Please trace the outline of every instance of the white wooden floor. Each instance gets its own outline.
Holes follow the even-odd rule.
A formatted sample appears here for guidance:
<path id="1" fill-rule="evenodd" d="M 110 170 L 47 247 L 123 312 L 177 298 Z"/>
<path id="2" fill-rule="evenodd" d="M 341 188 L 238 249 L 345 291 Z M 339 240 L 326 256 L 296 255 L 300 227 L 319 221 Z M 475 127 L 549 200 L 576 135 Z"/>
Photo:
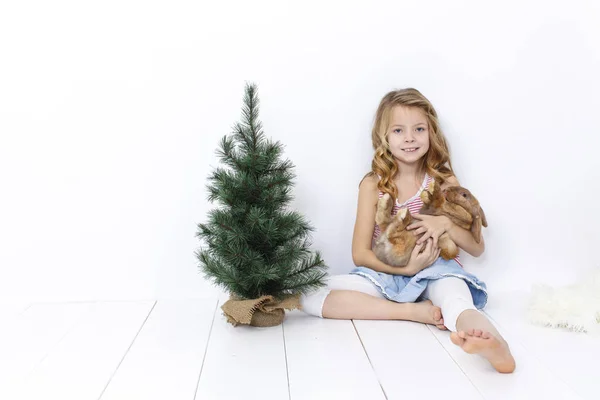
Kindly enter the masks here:
<path id="1" fill-rule="evenodd" d="M 226 322 L 218 306 L 219 300 L 201 300 L 0 305 L 0 399 L 7 400 L 113 400 L 272 399 L 276 400 L 357 399 L 600 399 L 600 337 L 532 326 L 525 319 L 525 294 L 509 293 L 495 298 L 486 310 L 510 343 L 517 360 L 517 371 L 512 375 L 497 374 L 479 357 L 465 354 L 450 343 L 448 333 L 417 323 L 385 321 L 339 321 L 314 318 L 297 311 L 288 314 L 284 325 L 271 328 L 233 327 Z"/>

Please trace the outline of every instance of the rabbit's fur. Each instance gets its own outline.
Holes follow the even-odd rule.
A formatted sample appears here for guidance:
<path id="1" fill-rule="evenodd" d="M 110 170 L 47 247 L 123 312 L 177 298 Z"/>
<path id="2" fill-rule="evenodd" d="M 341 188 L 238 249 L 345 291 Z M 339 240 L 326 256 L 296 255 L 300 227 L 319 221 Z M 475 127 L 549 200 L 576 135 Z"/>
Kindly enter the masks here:
<path id="1" fill-rule="evenodd" d="M 426 190 L 422 192 L 420 196 L 424 204 L 418 213 L 426 215 L 445 215 L 455 224 L 465 229 L 470 230 L 476 242 L 481 243 L 481 226 L 487 227 L 487 221 L 484 213 L 478 201 L 466 188 L 459 186 L 454 186 L 441 190 L 439 183 L 432 179 Z M 400 209 L 395 217 L 391 215 L 393 203 L 390 195 L 386 193 L 379 199 L 376 214 L 376 222 L 382 232 L 374 243 L 373 251 L 380 260 L 391 266 L 399 267 L 406 265 L 416 244 L 417 237 L 405 228 L 412 223 L 413 219 L 407 208 Z M 438 245 L 441 249 L 440 256 L 447 260 L 455 258 L 458 254 L 459 250 L 458 246 L 453 242 L 448 234 L 444 233 L 438 238 Z"/>

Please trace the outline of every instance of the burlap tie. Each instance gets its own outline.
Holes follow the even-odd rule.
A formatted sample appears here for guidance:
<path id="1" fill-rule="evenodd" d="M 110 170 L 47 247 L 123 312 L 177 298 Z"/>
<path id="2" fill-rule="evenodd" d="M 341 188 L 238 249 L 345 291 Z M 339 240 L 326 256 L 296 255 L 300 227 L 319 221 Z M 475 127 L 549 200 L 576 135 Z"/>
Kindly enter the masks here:
<path id="1" fill-rule="evenodd" d="M 299 295 L 289 296 L 280 301 L 272 296 L 266 295 L 256 299 L 251 299 L 241 300 L 232 294 L 229 300 L 222 305 L 222 309 L 229 323 L 235 326 L 241 324 L 262 327 L 276 326 L 282 323 L 285 315 L 285 310 L 300 309 Z"/>

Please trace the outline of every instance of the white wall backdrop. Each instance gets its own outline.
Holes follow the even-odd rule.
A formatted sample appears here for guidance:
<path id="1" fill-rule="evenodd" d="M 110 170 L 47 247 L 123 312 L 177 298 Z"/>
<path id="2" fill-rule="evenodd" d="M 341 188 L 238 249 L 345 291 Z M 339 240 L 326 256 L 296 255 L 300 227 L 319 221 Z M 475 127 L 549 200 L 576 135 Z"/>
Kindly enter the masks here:
<path id="1" fill-rule="evenodd" d="M 507 1 L 493 4 L 475 1 L 302 1 L 87 1 L 52 1 L 2 2 L 0 13 L 0 299 L 49 300 L 132 299 L 188 296 L 201 297 L 214 291 L 198 272 L 194 251 L 200 246 L 194 232 L 212 206 L 206 201 L 206 178 L 217 162 L 214 154 L 220 139 L 239 118 L 245 81 L 258 83 L 265 134 L 284 143 L 298 175 L 293 206 L 306 215 L 316 229 L 313 249 L 321 250 L 333 274 L 352 269 L 350 250 L 359 180 L 371 165 L 370 128 L 378 101 L 389 90 L 408 86 L 418 88 L 435 104 L 449 140 L 458 179 L 478 196 L 488 217 L 487 252 L 478 259 L 465 258 L 466 268 L 484 277 L 491 290 L 528 289 L 535 282 L 563 284 L 600 265 L 596 252 L 600 240 L 598 212 L 600 123 L 600 6 L 594 1 Z"/>

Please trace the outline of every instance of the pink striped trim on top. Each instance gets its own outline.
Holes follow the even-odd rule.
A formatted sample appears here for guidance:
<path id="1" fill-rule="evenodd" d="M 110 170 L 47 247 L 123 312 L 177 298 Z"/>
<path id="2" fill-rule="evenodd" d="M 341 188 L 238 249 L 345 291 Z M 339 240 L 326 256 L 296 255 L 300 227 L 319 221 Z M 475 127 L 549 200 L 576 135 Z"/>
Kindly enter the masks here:
<path id="1" fill-rule="evenodd" d="M 432 179 L 427 173 L 417 193 L 400 205 L 397 199 L 392 209 L 392 215 L 396 215 L 401 208 L 408 208 L 409 212 L 412 214 L 418 213 L 423 205 L 423 203 L 420 197 L 422 191 L 426 189 Z M 375 225 L 373 236 L 373 243 L 381 233 L 380 227 L 376 224 Z M 460 262 L 460 254 L 455 259 L 459 265 L 463 266 Z M 378 197 L 380 198 L 385 194 L 380 191 Z"/>

